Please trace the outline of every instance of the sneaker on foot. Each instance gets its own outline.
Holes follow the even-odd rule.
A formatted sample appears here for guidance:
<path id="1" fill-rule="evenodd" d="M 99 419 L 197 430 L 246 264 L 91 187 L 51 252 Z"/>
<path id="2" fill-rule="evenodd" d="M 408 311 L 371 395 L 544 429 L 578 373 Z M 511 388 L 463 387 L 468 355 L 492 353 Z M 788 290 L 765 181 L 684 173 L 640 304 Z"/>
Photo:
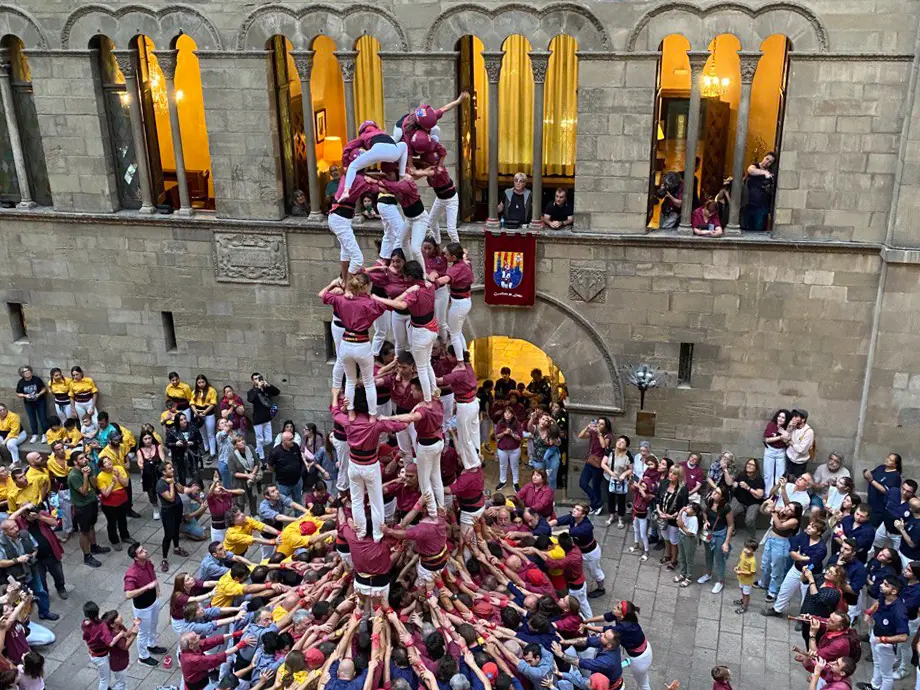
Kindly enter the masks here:
<path id="1" fill-rule="evenodd" d="M 94 568 L 99 568 L 102 564 L 90 554 L 84 555 L 84 565 Z"/>
<path id="2" fill-rule="evenodd" d="M 139 662 L 148 666 L 155 667 L 159 665 L 159 662 L 155 659 L 151 657 L 143 658 L 138 660 Z"/>
<path id="3" fill-rule="evenodd" d="M 618 522 L 617 527 L 620 529 L 624 529 L 626 526 L 623 520 L 621 518 Z"/>
<path id="4" fill-rule="evenodd" d="M 516 493 L 520 491 L 520 488 L 518 483 L 513 483 L 513 487 L 515 492 Z"/>
<path id="5" fill-rule="evenodd" d="M 168 649 L 160 646 L 148 646 L 146 650 L 152 654 L 161 655 L 167 653 Z"/>
<path id="6" fill-rule="evenodd" d="M 129 546 L 134 545 L 138 545 L 139 543 L 138 541 L 132 538 L 129 537 L 127 538 L 122 539 L 123 542 L 128 544 Z"/>
<path id="7" fill-rule="evenodd" d="M 57 591 L 59 598 L 63 600 L 68 600 L 69 596 L 65 589 L 64 591 L 63 589 L 58 589 Z"/>
<path id="8" fill-rule="evenodd" d="M 38 442 L 39 436 L 34 434 L 30 437 L 29 442 L 33 444 L 34 444 Z"/>
<path id="9" fill-rule="evenodd" d="M 908 670 L 899 668 L 893 672 L 893 678 L 896 680 L 900 680 L 906 678 L 908 674 Z"/>
<path id="10" fill-rule="evenodd" d="M 49 612 L 46 614 L 39 614 L 39 618 L 43 620 L 49 620 L 54 621 L 59 620 L 60 616 L 59 614 Z"/>
<path id="11" fill-rule="evenodd" d="M 158 510 L 154 510 L 153 513 L 153 519 L 155 520 L 159 520 L 160 518 L 160 514 Z"/>
<path id="12" fill-rule="evenodd" d="M 588 598 L 596 598 L 604 596 L 606 592 L 604 588 L 598 588 L 588 593 Z"/>
<path id="13" fill-rule="evenodd" d="M 161 561 L 160 568 L 161 572 L 165 572 L 164 573 L 169 571 L 169 565 L 168 560 L 164 559 Z"/>
<path id="14" fill-rule="evenodd" d="M 717 594 L 721 593 L 724 588 L 724 584 L 721 582 L 716 582 L 712 588 L 712 592 L 713 594 Z"/>
<path id="15" fill-rule="evenodd" d="M 141 519 L 143 516 L 134 510 L 132 508 L 128 513 L 128 517 L 136 519 Z"/>
<path id="16" fill-rule="evenodd" d="M 697 583 L 699 584 L 703 584 L 711 580 L 712 578 L 710 574 L 704 574 L 697 579 Z"/>
<path id="17" fill-rule="evenodd" d="M 40 443 L 43 444 L 47 444 L 47 438 L 46 434 L 44 434 L 41 436 Z"/>
<path id="18" fill-rule="evenodd" d="M 499 482 L 501 483 L 497 484 L 495 489 L 496 491 L 500 491 L 506 486 L 506 482 Z"/>
<path id="19" fill-rule="evenodd" d="M 112 548 L 117 552 L 121 552 L 123 549 L 121 543 L 116 543 L 112 545 Z"/>
<path id="20" fill-rule="evenodd" d="M 757 589 L 763 590 L 765 587 L 755 580 L 752 586 Z"/>
<path id="21" fill-rule="evenodd" d="M 682 579 L 684 579 L 682 575 L 678 574 L 673 578 L 673 582 L 677 584 L 678 584 L 684 580 Z"/>
<path id="22" fill-rule="evenodd" d="M 765 601 L 768 602 L 773 602 L 776 600 L 776 596 L 773 594 L 769 593 L 765 595 Z"/>
<path id="23" fill-rule="evenodd" d="M 742 614 L 746 613 L 747 610 L 748 609 L 742 606 L 738 606 L 735 610 L 736 615 L 737 614 Z"/>
<path id="24" fill-rule="evenodd" d="M 639 558 L 640 562 L 645 562 L 649 560 L 649 554 L 650 553 L 646 552 Z"/>
<path id="25" fill-rule="evenodd" d="M 183 548 L 179 547 L 174 549 L 174 554 L 181 557 L 189 557 L 189 553 L 185 550 Z"/>
<path id="26" fill-rule="evenodd" d="M 92 544 L 90 550 L 92 554 L 103 554 L 111 552 L 111 548 L 94 544 Z"/>
<path id="27" fill-rule="evenodd" d="M 614 516 L 610 516 L 612 517 L 609 517 L 605 524 L 608 526 L 612 525 L 616 518 Z"/>
<path id="28" fill-rule="evenodd" d="M 781 613 L 777 612 L 773 607 L 768 606 L 761 610 L 761 615 L 767 617 L 777 617 L 781 616 Z"/>

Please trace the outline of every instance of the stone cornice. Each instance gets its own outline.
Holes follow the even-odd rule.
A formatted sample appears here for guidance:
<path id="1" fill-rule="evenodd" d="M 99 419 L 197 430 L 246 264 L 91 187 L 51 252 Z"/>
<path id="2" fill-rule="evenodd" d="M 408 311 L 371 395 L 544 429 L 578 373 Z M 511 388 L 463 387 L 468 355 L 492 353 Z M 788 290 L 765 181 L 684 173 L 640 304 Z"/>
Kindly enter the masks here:
<path id="1" fill-rule="evenodd" d="M 28 48 L 24 50 L 27 57 L 91 57 L 98 53 L 98 50 L 90 49 L 60 49 Z"/>
<path id="2" fill-rule="evenodd" d="M 882 246 L 881 255 L 885 263 L 896 264 L 920 264 L 920 249 L 914 249 L 891 247 Z"/>
<path id="3" fill-rule="evenodd" d="M 621 51 L 576 51 L 576 56 L 579 60 L 600 61 L 639 61 L 652 60 L 657 61 L 661 56 L 661 51 L 639 51 L 635 52 Z"/>
<path id="4" fill-rule="evenodd" d="M 416 52 L 404 51 L 378 51 L 377 55 L 383 60 L 455 60 L 460 56 L 460 52 L 414 51 Z"/>
<path id="5" fill-rule="evenodd" d="M 267 50 L 260 51 L 256 50 L 195 50 L 195 55 L 200 58 L 219 59 L 263 59 L 273 51 Z"/>
<path id="6" fill-rule="evenodd" d="M 789 58 L 794 61 L 801 62 L 806 61 L 829 62 L 912 62 L 914 58 L 913 54 L 895 53 L 875 53 L 869 52 L 847 53 L 798 53 L 792 50 L 789 54 Z"/>

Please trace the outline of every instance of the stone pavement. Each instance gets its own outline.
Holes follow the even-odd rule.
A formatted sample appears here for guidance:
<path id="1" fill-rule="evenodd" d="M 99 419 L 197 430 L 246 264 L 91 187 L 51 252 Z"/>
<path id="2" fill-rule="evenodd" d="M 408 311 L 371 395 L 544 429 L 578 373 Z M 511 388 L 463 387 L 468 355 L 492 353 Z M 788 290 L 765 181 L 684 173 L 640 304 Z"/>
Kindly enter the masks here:
<path id="1" fill-rule="evenodd" d="M 608 610 L 613 602 L 626 598 L 642 608 L 640 620 L 652 644 L 654 655 L 651 676 L 652 689 L 660 690 L 666 681 L 679 680 L 683 689 L 708 690 L 712 687 L 710 668 L 719 662 L 733 669 L 735 690 L 789 689 L 807 689 L 806 674 L 792 658 L 791 645 L 802 645 L 801 637 L 785 619 L 763 617 L 758 613 L 763 604 L 763 593 L 755 589 L 750 611 L 742 617 L 734 613 L 732 601 L 740 596 L 732 572 L 743 538 L 734 540 L 725 590 L 719 595 L 711 594 L 711 585 L 696 585 L 682 590 L 672 583 L 673 572 L 657 565 L 661 552 L 653 551 L 653 558 L 642 565 L 637 557 L 624 551 L 631 544 L 632 529 L 605 528 L 606 515 L 594 518 L 603 552 L 602 564 L 607 577 L 607 596 L 591 600 L 595 615 Z M 52 610 L 62 615 L 60 620 L 50 625 L 58 639 L 54 645 L 45 649 L 47 686 L 52 689 L 89 690 L 96 688 L 97 676 L 88 662 L 80 631 L 83 602 L 92 598 L 103 612 L 116 607 L 128 621 L 132 610 L 123 595 L 123 575 L 130 561 L 125 552 L 102 555 L 103 568 L 93 569 L 83 566 L 76 538 L 71 538 L 65 546 L 65 571 L 70 598 L 66 601 L 59 600 L 55 592 L 51 594 Z M 158 563 L 161 533 L 159 521 L 153 522 L 150 508 L 135 476 L 135 507 L 145 518 L 129 521 L 130 535 L 148 545 Z M 153 690 L 163 685 L 178 685 L 177 665 L 170 671 L 132 663 L 128 670 L 130 690 Z M 170 573 L 161 575 L 161 603 L 166 604 L 176 572 L 196 572 L 207 545 L 183 540 L 183 547 L 192 554 L 187 560 L 172 556 Z M 160 644 L 174 652 L 176 639 L 165 611 L 160 614 Z M 863 660 L 856 680 L 868 680 L 872 668 Z M 912 677 L 895 683 L 896 690 L 914 687 Z M 99 544 L 105 544 L 104 518 L 100 515 Z M 696 575 L 703 571 L 703 551 L 698 549 Z M 631 674 L 626 674 L 626 688 L 635 688 Z"/>

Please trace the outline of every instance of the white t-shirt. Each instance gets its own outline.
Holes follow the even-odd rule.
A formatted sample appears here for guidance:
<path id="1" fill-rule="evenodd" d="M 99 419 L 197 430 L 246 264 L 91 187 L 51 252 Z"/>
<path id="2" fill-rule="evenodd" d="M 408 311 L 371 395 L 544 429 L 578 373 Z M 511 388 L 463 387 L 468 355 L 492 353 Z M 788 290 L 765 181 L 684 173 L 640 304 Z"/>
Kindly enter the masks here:
<path id="1" fill-rule="evenodd" d="M 679 514 L 678 520 L 685 532 L 695 536 L 698 532 L 699 526 L 699 521 L 697 516 L 692 516 L 686 513 Z"/>
<path id="2" fill-rule="evenodd" d="M 830 511 L 840 510 L 843 501 L 846 495 L 840 492 L 834 484 L 829 488 L 826 501 L 825 502 L 825 508 Z"/>
<path id="3" fill-rule="evenodd" d="M 788 494 L 789 501 L 795 503 L 802 505 L 803 509 L 807 509 L 811 502 L 811 498 L 807 491 L 797 491 L 787 485 L 786 493 Z M 787 505 L 783 498 L 782 490 L 778 490 L 777 497 L 777 506 L 780 507 Z"/>

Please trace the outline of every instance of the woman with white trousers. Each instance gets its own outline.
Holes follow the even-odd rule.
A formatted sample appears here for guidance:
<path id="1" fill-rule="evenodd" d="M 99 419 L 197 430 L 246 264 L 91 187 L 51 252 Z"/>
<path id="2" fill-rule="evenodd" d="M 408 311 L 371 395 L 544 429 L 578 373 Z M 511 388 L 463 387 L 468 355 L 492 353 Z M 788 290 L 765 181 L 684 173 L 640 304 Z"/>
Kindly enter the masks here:
<path id="1" fill-rule="evenodd" d="M 479 402 L 476 396 L 478 388 L 478 380 L 470 362 L 468 350 L 461 353 L 451 352 L 452 346 L 447 351 L 457 359 L 457 363 L 451 372 L 437 379 L 437 385 L 450 386 L 454 393 L 456 414 L 456 424 L 458 443 L 458 452 L 465 469 L 473 469 L 481 464 L 481 458 L 479 440 Z"/>
<path id="2" fill-rule="evenodd" d="M 626 599 L 615 603 L 612 611 L 605 614 L 587 619 L 589 629 L 593 628 L 592 623 L 603 621 L 614 625 L 604 625 L 600 630 L 611 629 L 618 633 L 620 637 L 620 646 L 625 650 L 630 662 L 629 667 L 636 682 L 638 690 L 650 690 L 650 685 L 648 677 L 653 658 L 652 648 L 639 623 L 637 616 L 640 612 L 640 608 Z"/>
<path id="3" fill-rule="evenodd" d="M 381 130 L 374 121 L 365 121 L 359 126 L 357 138 L 349 142 L 343 154 L 343 161 L 347 159 L 351 160 L 344 178 L 344 187 L 340 186 L 339 190 L 335 197 L 337 202 L 346 197 L 353 196 L 353 187 L 358 172 L 381 163 L 398 163 L 398 177 L 403 177 L 406 172 L 408 157 L 408 148 L 405 142 L 395 142 L 393 138 Z"/>
<path id="4" fill-rule="evenodd" d="M 423 241 L 421 250 L 424 258 L 426 274 L 429 280 L 436 284 L 435 299 L 435 314 L 439 324 L 439 337 L 445 344 L 448 340 L 448 310 L 450 298 L 450 291 L 448 285 L 439 283 L 440 278 L 447 274 L 448 262 L 441 250 L 440 244 L 433 238 L 428 237 Z M 450 417 L 450 412 L 446 410 L 446 415 Z"/>
<path id="5" fill-rule="evenodd" d="M 466 258 L 464 248 L 458 243 L 450 243 L 446 249 L 449 265 L 446 275 L 439 279 L 439 283 L 450 285 L 450 305 L 448 311 L 448 330 L 451 343 L 458 359 L 462 358 L 463 352 L 467 350 L 466 342 L 462 332 L 464 322 L 471 309 L 471 287 L 474 280 L 472 269 Z"/>
<path id="6" fill-rule="evenodd" d="M 778 481 L 780 477 L 785 475 L 787 437 L 785 428 L 790 418 L 790 412 L 781 409 L 776 412 L 765 429 L 763 437 L 764 449 L 763 472 L 765 489 L 768 494 L 772 488 Z"/>
<path id="7" fill-rule="evenodd" d="M 366 269 L 366 273 L 373 283 L 375 287 L 382 288 L 385 294 L 375 293 L 381 297 L 385 297 L 392 300 L 397 298 L 414 283 L 405 275 L 404 270 L 406 260 L 402 249 L 394 249 L 391 255 L 389 266 L 378 265 Z M 390 319 L 390 328 L 392 332 L 396 355 L 409 350 L 409 327 L 410 316 L 408 310 L 395 309 L 389 313 Z"/>

